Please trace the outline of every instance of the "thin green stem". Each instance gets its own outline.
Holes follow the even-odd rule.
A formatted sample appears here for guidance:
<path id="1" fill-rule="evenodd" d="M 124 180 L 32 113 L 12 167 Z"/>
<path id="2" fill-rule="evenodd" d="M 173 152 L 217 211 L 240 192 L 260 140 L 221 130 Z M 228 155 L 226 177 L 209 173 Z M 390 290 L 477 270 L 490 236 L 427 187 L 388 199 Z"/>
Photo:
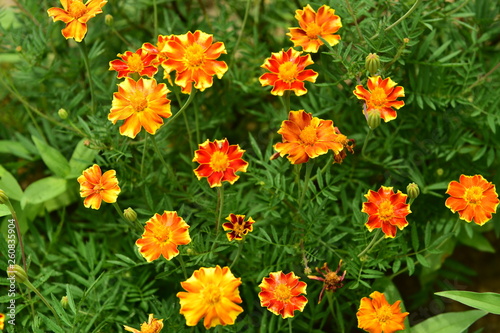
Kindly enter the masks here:
<path id="1" fill-rule="evenodd" d="M 288 320 L 289 333 L 292 333 L 293 332 L 292 327 L 292 323 L 291 318 L 286 319 Z"/>
<path id="2" fill-rule="evenodd" d="M 367 253 L 377 244 L 384 238 L 384 235 L 382 234 L 380 229 L 377 229 L 377 230 L 371 241 L 368 245 L 363 251 L 358 254 L 358 258 L 360 258 Z"/>
<path id="3" fill-rule="evenodd" d="M 9 199 L 7 199 L 5 203 L 5 204 L 8 208 L 9 209 L 11 214 L 14 221 L 15 226 L 18 238 L 19 246 L 20 246 L 23 265 L 23 269 L 28 273 L 27 263 L 26 260 L 25 251 L 20 228 L 18 221 L 17 214 L 11 203 Z"/>
<path id="4" fill-rule="evenodd" d="M 231 54 L 231 59 L 229 64 L 229 68 L 231 68 L 235 58 L 236 54 L 236 52 L 240 43 L 248 17 L 249 13 L 250 5 L 252 1 L 251 0 L 247 0 L 244 16 L 243 20 L 238 36 L 237 40 Z"/>
<path id="5" fill-rule="evenodd" d="M 356 29 L 360 39 L 364 41 L 364 37 L 362 33 L 358 24 L 357 19 L 351 5 L 349 0 L 345 0 L 349 13 L 351 16 L 355 25 Z"/>
<path id="6" fill-rule="evenodd" d="M 144 168 L 146 155 L 147 149 L 148 134 L 146 133 L 145 133 L 143 149 L 141 161 L 140 172 L 141 179 L 144 179 Z"/>
<path id="7" fill-rule="evenodd" d="M 308 161 L 310 162 L 306 164 L 306 171 L 305 175 L 304 182 L 300 196 L 299 201 L 299 210 L 302 208 L 303 202 L 307 191 L 311 173 L 314 163 L 314 161 Z"/>
<path id="8" fill-rule="evenodd" d="M 187 281 L 188 277 L 186 269 L 186 266 L 184 261 L 182 257 L 182 254 L 179 253 L 179 255 L 177 257 L 181 266 L 182 272 L 183 270 L 183 272 L 184 277 Z"/>
<path id="9" fill-rule="evenodd" d="M 418 6 L 422 1 L 423 0 L 416 0 L 412 7 L 401 17 L 395 22 L 383 30 L 387 32 L 400 23 L 410 15 Z M 376 34 L 369 39 L 372 40 L 378 37 L 379 35 L 379 33 Z"/>
<path id="10" fill-rule="evenodd" d="M 195 95 L 196 95 L 197 90 L 195 89 L 193 89 L 190 94 L 188 99 L 178 112 L 170 118 L 169 117 L 169 121 L 162 127 L 166 127 L 169 125 L 186 110 L 189 105 L 193 100 Z"/>
<path id="11" fill-rule="evenodd" d="M 216 236 L 213 243 L 211 248 L 211 252 L 214 250 L 219 236 L 220 230 L 220 225 L 222 217 L 224 201 L 224 185 L 217 187 L 217 195 L 216 218 Z"/>
<path id="12" fill-rule="evenodd" d="M 295 183 L 297 187 L 297 191 L 298 195 L 297 198 L 300 197 L 300 173 L 302 165 L 303 164 L 295 164 L 294 167 L 295 179 Z"/>
<path id="13" fill-rule="evenodd" d="M 328 306 L 332 316 L 332 321 L 335 317 L 335 314 L 333 300 L 333 292 L 330 292 L 326 291 L 326 295 L 328 300 Z"/>
<path id="14" fill-rule="evenodd" d="M 91 108 L 92 114 L 95 114 L 97 106 L 95 96 L 94 85 L 92 77 L 92 73 L 90 68 L 90 64 L 88 54 L 88 49 L 84 40 L 83 39 L 81 43 L 79 43 L 81 52 L 83 57 L 84 63 L 87 73 L 88 78 L 91 97 Z"/>
<path id="15" fill-rule="evenodd" d="M 188 119 L 186 113 L 183 113 L 184 120 L 188 137 L 189 144 L 190 148 L 190 151 L 193 152 L 194 150 L 193 145 L 191 132 Z"/>
<path id="16" fill-rule="evenodd" d="M 290 110 L 290 100 L 291 92 L 292 91 L 289 90 L 285 91 L 283 97 L 282 97 L 285 113 L 285 115 L 289 115 L 288 114 Z"/>
<path id="17" fill-rule="evenodd" d="M 151 135 L 151 140 L 153 144 L 153 149 L 154 147 L 155 152 L 158 156 L 162 164 L 166 169 L 167 171 L 169 170 L 169 166 L 168 165 L 164 159 L 162 154 L 159 149 L 157 144 L 156 141 L 155 135 Z"/>
<path id="18" fill-rule="evenodd" d="M 38 290 L 38 289 L 33 286 L 29 280 L 27 280 L 23 282 L 27 287 L 40 297 L 40 298 L 53 314 L 59 326 L 62 327 L 59 316 L 52 306 L 49 303 L 45 298 Z"/>
<path id="19" fill-rule="evenodd" d="M 232 268 L 233 266 L 239 258 L 242 252 L 243 246 L 246 238 L 244 235 L 243 238 L 240 242 L 239 240 L 238 249 L 236 255 L 233 261 L 229 267 Z"/>
<path id="20" fill-rule="evenodd" d="M 374 129 L 369 128 L 369 131 L 366 136 L 365 139 L 362 149 L 362 157 L 365 158 L 366 158 L 366 151 L 367 145 L 372 134 L 373 130 Z"/>

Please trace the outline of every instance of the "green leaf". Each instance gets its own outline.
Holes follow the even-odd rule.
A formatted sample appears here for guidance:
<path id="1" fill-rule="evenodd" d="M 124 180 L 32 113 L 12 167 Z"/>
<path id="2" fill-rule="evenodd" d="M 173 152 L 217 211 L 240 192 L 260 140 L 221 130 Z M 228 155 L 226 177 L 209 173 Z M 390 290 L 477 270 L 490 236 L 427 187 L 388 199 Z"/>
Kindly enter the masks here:
<path id="1" fill-rule="evenodd" d="M 20 201 L 23 195 L 23 192 L 16 179 L 4 168 L 0 164 L 0 187 L 7 195 L 11 199 L 15 200 Z"/>
<path id="2" fill-rule="evenodd" d="M 479 310 L 470 310 L 470 311 L 446 313 L 429 318 L 413 327 L 410 332 L 413 333 L 457 333 L 462 332 L 483 316 L 487 314 L 487 312 Z"/>
<path id="3" fill-rule="evenodd" d="M 424 256 L 420 254 L 416 254 L 416 257 L 418 261 L 422 266 L 427 267 L 431 267 L 431 266 L 427 260 Z"/>
<path id="4" fill-rule="evenodd" d="M 462 234 L 461 237 L 458 238 L 462 244 L 469 246 L 483 252 L 495 253 L 495 249 L 494 248 L 490 243 L 481 233 L 477 232 L 473 232 L 471 236 L 473 237 L 471 237 Z M 469 230 L 466 227 L 465 231 Z M 472 227 L 469 229 L 473 231 Z"/>
<path id="5" fill-rule="evenodd" d="M 438 292 L 434 293 L 439 296 L 449 298 L 474 308 L 488 312 L 494 314 L 500 315 L 500 294 L 491 292 L 485 292 L 481 293 L 475 292 L 451 290 L 453 291 L 448 291 Z"/>
<path id="6" fill-rule="evenodd" d="M 36 137 L 37 136 L 32 136 L 32 139 L 36 146 L 39 152 L 42 159 L 49 169 L 55 174 L 60 177 L 65 177 L 70 171 L 70 166 L 68 162 L 62 154 L 57 150 Z"/>
<path id="7" fill-rule="evenodd" d="M 34 182 L 27 187 L 21 200 L 21 205 L 23 208 L 27 204 L 37 204 L 42 203 L 56 197 L 61 194 L 65 192 L 67 188 L 67 181 L 64 179 L 56 177 L 47 177 Z"/>
<path id="8" fill-rule="evenodd" d="M 16 156 L 27 160 L 31 160 L 32 156 L 29 150 L 25 148 L 23 144 L 19 142 L 15 141 L 5 140 L 0 140 L 0 153 L 2 153 L 11 154 Z"/>
<path id="9" fill-rule="evenodd" d="M 10 210 L 8 209 L 6 205 L 1 204 L 0 207 L 0 217 L 6 216 L 11 214 Z"/>
<path id="10" fill-rule="evenodd" d="M 95 157 L 98 153 L 98 150 L 88 148 L 84 143 L 85 140 L 81 140 L 77 145 L 75 149 L 69 162 L 70 171 L 66 178 L 73 179 L 79 177 L 82 173 L 82 171 L 89 167 L 93 162 Z"/>

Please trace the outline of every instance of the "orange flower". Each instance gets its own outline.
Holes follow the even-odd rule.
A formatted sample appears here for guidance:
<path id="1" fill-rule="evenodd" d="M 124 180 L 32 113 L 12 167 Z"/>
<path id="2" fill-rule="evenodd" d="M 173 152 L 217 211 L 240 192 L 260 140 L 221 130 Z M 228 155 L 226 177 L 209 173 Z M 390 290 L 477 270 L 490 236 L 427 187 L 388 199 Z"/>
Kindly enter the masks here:
<path id="1" fill-rule="evenodd" d="M 165 70 L 165 78 L 168 78 L 171 71 L 176 71 L 175 84 L 181 87 L 183 93 L 190 94 L 192 89 L 192 84 L 194 81 L 194 88 L 203 91 L 207 88 L 211 87 L 213 83 L 213 76 L 216 75 L 220 80 L 228 69 L 227 64 L 223 61 L 216 61 L 222 54 L 226 54 L 224 43 L 221 42 L 213 43 L 213 36 L 198 30 L 194 33 L 188 32 L 187 34 L 175 36 L 170 40 L 166 42 L 162 51 L 168 59 L 164 61 L 162 65 Z"/>
<path id="2" fill-rule="evenodd" d="M 127 331 L 135 333 L 158 333 L 162 330 L 163 326 L 163 319 L 157 320 L 159 319 L 155 319 L 153 314 L 149 314 L 148 321 L 141 324 L 141 326 L 140 330 L 135 329 L 131 327 L 124 325 L 124 329 Z"/>
<path id="3" fill-rule="evenodd" d="M 81 42 L 87 33 L 87 21 L 96 16 L 97 14 L 102 13 L 102 8 L 107 2 L 107 0 L 89 0 L 84 4 L 82 0 L 60 0 L 61 3 L 64 9 L 54 7 L 47 10 L 49 17 L 52 17 L 54 22 L 59 21 L 66 23 L 66 27 L 62 31 L 62 35 L 67 39 L 74 38 L 76 42 Z"/>
<path id="4" fill-rule="evenodd" d="M 141 254 L 148 262 L 158 259 L 162 254 L 165 259 L 170 260 L 179 254 L 177 247 L 179 245 L 185 245 L 191 242 L 191 239 L 188 230 L 190 226 L 174 211 L 164 211 L 163 215 L 156 214 L 146 222 L 146 226 L 141 238 L 137 240 L 135 244 L 138 247 Z"/>
<path id="5" fill-rule="evenodd" d="M 270 273 L 270 277 L 263 278 L 262 283 L 258 286 L 262 289 L 259 295 L 261 306 L 269 308 L 267 309 L 276 315 L 280 315 L 284 318 L 293 317 L 295 310 L 303 311 L 304 308 L 308 301 L 306 297 L 300 294 L 307 294 L 306 291 L 307 284 L 305 282 L 299 281 L 300 277 L 295 276 L 294 272 L 292 272 L 285 274 L 281 271 L 278 272 Z"/>
<path id="6" fill-rule="evenodd" d="M 93 166 L 83 171 L 82 175 L 77 178 L 77 180 L 80 184 L 80 195 L 85 198 L 84 205 L 86 208 L 99 209 L 102 201 L 109 203 L 115 203 L 120 192 L 121 191 L 116 176 L 116 170 L 109 170 L 103 174 L 102 173 L 100 168 L 96 163 Z"/>
<path id="7" fill-rule="evenodd" d="M 229 267 L 222 268 L 218 265 L 215 267 L 207 268 L 203 267 L 195 271 L 191 277 L 185 281 L 181 283 L 182 288 L 188 292 L 178 292 L 176 297 L 179 297 L 181 306 L 180 313 L 185 316 L 187 326 L 195 326 L 204 317 L 204 325 L 206 329 L 220 325 L 233 325 L 237 317 L 243 310 L 238 304 L 242 302 L 238 288 L 241 284 L 241 278 L 236 278 L 231 272 Z"/>
<path id="8" fill-rule="evenodd" d="M 248 163 L 242 159 L 243 154 L 245 150 L 240 149 L 239 145 L 229 145 L 227 139 L 211 142 L 207 139 L 205 142 L 199 145 L 199 149 L 195 151 L 193 162 L 197 162 L 201 165 L 193 171 L 199 180 L 203 177 L 207 177 L 207 180 L 211 187 L 218 187 L 222 186 L 222 181 L 227 181 L 231 184 L 233 184 L 240 178 L 235 173 L 239 171 L 246 172 L 248 165 Z"/>
<path id="9" fill-rule="evenodd" d="M 230 222 L 223 223 L 223 227 L 224 231 L 231 230 L 231 232 L 227 233 L 227 237 L 230 242 L 234 239 L 238 240 L 242 240 L 244 236 L 253 231 L 253 225 L 255 222 L 250 216 L 246 222 L 245 220 L 245 215 L 236 215 L 231 213 L 226 219 Z"/>
<path id="10" fill-rule="evenodd" d="M 355 90 L 353 92 L 358 99 L 362 99 L 366 101 L 367 112 L 374 109 L 379 110 L 381 118 L 386 122 L 395 119 L 397 116 L 397 112 L 392 108 L 399 109 L 404 105 L 404 101 L 397 101 L 397 97 L 405 97 L 403 86 L 396 86 L 397 84 L 389 78 L 382 80 L 380 76 L 376 76 L 374 77 L 369 77 L 367 84 L 369 91 L 368 91 L 361 85 L 357 85 Z"/>
<path id="11" fill-rule="evenodd" d="M 155 45 L 150 44 L 152 43 L 145 43 L 142 45 L 142 49 L 145 50 L 148 54 L 155 55 L 156 57 L 156 61 L 160 64 L 161 64 L 168 58 L 165 52 L 163 51 L 165 46 L 168 41 L 173 40 L 175 36 L 173 35 L 166 36 L 164 35 L 159 35 L 157 39 L 157 44 Z"/>
<path id="12" fill-rule="evenodd" d="M 332 163 L 337 163 L 341 164 L 346 157 L 347 156 L 347 152 L 345 151 L 348 151 L 352 154 L 354 154 L 355 140 L 353 139 L 348 139 L 347 136 L 343 135 L 337 127 L 334 127 L 334 130 L 337 135 L 337 137 L 335 141 L 343 145 L 343 149 L 338 152 L 334 151 L 334 162 Z"/>
<path id="13" fill-rule="evenodd" d="M 325 290 L 334 292 L 345 285 L 341 282 L 345 279 L 346 272 L 345 270 L 341 276 L 337 275 L 340 271 L 342 265 L 342 261 L 341 259 L 336 270 L 337 271 L 331 271 L 325 261 L 324 265 L 320 268 L 316 267 L 316 271 L 324 277 L 312 276 L 314 275 L 308 275 L 308 278 L 324 282 L 323 283 L 323 287 L 320 293 L 319 298 L 318 305 L 321 301 Z"/>
<path id="14" fill-rule="evenodd" d="M 288 120 L 283 121 L 280 129 L 277 133 L 282 135 L 283 143 L 277 143 L 274 147 L 282 157 L 288 154 L 287 157 L 292 164 L 299 164 L 307 162 L 310 158 L 314 158 L 327 153 L 329 149 L 333 150 L 335 154 L 339 154 L 345 147 L 338 134 L 336 134 L 331 120 L 323 120 L 313 116 L 303 110 L 289 112 Z"/>
<path id="15" fill-rule="evenodd" d="M 296 10 L 296 14 L 295 17 L 298 21 L 300 28 L 289 28 L 290 32 L 286 34 L 290 37 L 295 46 L 301 46 L 305 52 L 309 52 L 316 53 L 320 46 L 324 44 L 319 38 L 320 37 L 327 41 L 330 46 L 338 44 L 341 37 L 335 34 L 342 26 L 341 20 L 339 16 L 335 15 L 335 10 L 326 5 L 321 6 L 316 13 L 309 4 L 301 10 Z"/>
<path id="16" fill-rule="evenodd" d="M 460 177 L 459 182 L 455 181 L 450 182 L 446 193 L 450 195 L 445 204 L 453 213 L 458 212 L 460 219 L 470 222 L 474 220 L 475 223 L 482 226 L 492 218 L 492 213 L 495 213 L 499 203 L 498 195 L 496 191 L 495 185 L 485 179 L 482 175 L 466 176 L 462 174 Z"/>
<path id="17" fill-rule="evenodd" d="M 3 330 L 4 328 L 5 314 L 1 313 L 0 314 L 0 330 Z"/>
<path id="18" fill-rule="evenodd" d="M 384 294 L 377 291 L 375 291 L 369 295 L 371 299 L 366 297 L 362 297 L 359 309 L 356 315 L 358 319 L 358 327 L 370 333 L 391 333 L 406 329 L 405 328 L 404 322 L 405 318 L 410 313 L 406 312 L 402 313 L 400 305 L 401 301 L 397 301 L 392 305 L 387 302 Z"/>
<path id="19" fill-rule="evenodd" d="M 170 105 L 170 101 L 166 96 L 169 91 L 164 83 L 157 84 L 156 79 L 146 79 L 140 78 L 137 82 L 128 77 L 118 85 L 118 91 L 113 94 L 112 108 L 107 118 L 115 124 L 119 120 L 125 120 L 123 124 L 120 128 L 120 134 L 133 138 L 141 131 L 142 127 L 150 134 L 155 134 L 158 129 L 163 125 L 163 118 L 167 118 L 171 116 Z"/>
<path id="20" fill-rule="evenodd" d="M 114 70 L 118 72 L 118 78 L 126 77 L 131 73 L 137 73 L 141 76 L 147 76 L 152 78 L 158 70 L 158 64 L 156 60 L 156 55 L 148 53 L 142 49 L 138 49 L 135 53 L 127 51 L 123 54 L 116 55 L 124 60 L 117 59 L 109 62 L 109 70 Z"/>
<path id="21" fill-rule="evenodd" d="M 285 90 L 293 90 L 298 97 L 307 93 L 304 82 L 305 81 L 315 82 L 318 75 L 318 73 L 310 69 L 305 70 L 305 67 L 314 63 L 312 60 L 310 55 L 300 56 L 301 52 L 297 51 L 292 48 L 285 52 L 284 50 L 277 53 L 272 53 L 271 57 L 266 59 L 264 63 L 261 67 L 271 72 L 263 74 L 259 79 L 262 86 L 273 86 L 271 94 L 279 96 L 283 96 Z"/>
<path id="22" fill-rule="evenodd" d="M 394 238 L 397 231 L 397 227 L 401 230 L 408 225 L 406 218 L 407 215 L 411 213 L 408 203 L 406 204 L 407 195 L 398 190 L 396 194 L 391 187 L 380 186 L 382 187 L 377 192 L 370 190 L 365 196 L 369 201 L 362 204 L 362 211 L 369 215 L 367 223 L 365 224 L 370 232 L 376 228 L 381 228 L 387 237 Z"/>

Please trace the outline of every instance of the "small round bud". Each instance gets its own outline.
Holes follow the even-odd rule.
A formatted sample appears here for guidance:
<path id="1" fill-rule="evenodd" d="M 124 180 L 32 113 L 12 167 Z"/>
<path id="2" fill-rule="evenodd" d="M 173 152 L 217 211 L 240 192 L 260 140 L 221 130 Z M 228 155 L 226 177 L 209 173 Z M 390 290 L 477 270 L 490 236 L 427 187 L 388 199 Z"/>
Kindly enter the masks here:
<path id="1" fill-rule="evenodd" d="M 113 16 L 109 14 L 105 15 L 105 23 L 106 25 L 111 27 L 112 25 L 113 27 L 114 20 Z"/>
<path id="2" fill-rule="evenodd" d="M 15 52 L 21 52 L 23 50 L 22 47 L 23 46 L 16 46 L 15 50 L 17 51 Z"/>
<path id="3" fill-rule="evenodd" d="M 367 122 L 369 127 L 373 130 L 380 126 L 381 120 L 380 112 L 378 109 L 375 109 L 368 111 L 368 115 Z"/>
<path id="4" fill-rule="evenodd" d="M 436 173 L 438 176 L 442 176 L 444 174 L 444 170 L 442 168 L 438 168 L 436 171 Z"/>
<path id="5" fill-rule="evenodd" d="M 64 120 L 68 118 L 68 113 L 64 108 L 60 108 L 58 111 L 58 116 L 62 119 Z"/>
<path id="6" fill-rule="evenodd" d="M 312 271 L 310 267 L 305 267 L 304 269 L 304 273 L 305 275 L 309 275 L 313 272 Z"/>
<path id="7" fill-rule="evenodd" d="M 130 208 L 125 209 L 124 212 L 124 216 L 127 221 L 132 222 L 136 221 L 137 219 L 137 214 L 133 209 L 129 207 Z"/>
<path id="8" fill-rule="evenodd" d="M 68 307 L 68 298 L 67 296 L 63 296 L 60 301 L 60 303 L 63 309 L 67 309 Z"/>
<path id="9" fill-rule="evenodd" d="M 9 276 L 14 273 L 16 282 L 20 283 L 24 283 L 29 282 L 29 280 L 27 274 L 24 269 L 20 266 L 16 264 L 17 265 L 9 266 L 9 267 L 7 272 Z"/>
<path id="10" fill-rule="evenodd" d="M 0 204 L 6 204 L 8 201 L 9 203 L 9 199 L 7 195 L 4 191 L 0 189 Z"/>
<path id="11" fill-rule="evenodd" d="M 410 183 L 407 187 L 407 194 L 410 199 L 415 199 L 419 196 L 420 192 L 419 186 L 415 183 Z"/>
<path id="12" fill-rule="evenodd" d="M 371 76 L 375 76 L 378 71 L 380 67 L 380 60 L 379 56 L 375 53 L 371 53 L 366 57 L 365 62 L 365 66 L 366 70 L 370 73 Z"/>
<path id="13" fill-rule="evenodd" d="M 410 40 L 409 38 L 404 38 L 403 41 L 405 44 L 408 44 Z"/>

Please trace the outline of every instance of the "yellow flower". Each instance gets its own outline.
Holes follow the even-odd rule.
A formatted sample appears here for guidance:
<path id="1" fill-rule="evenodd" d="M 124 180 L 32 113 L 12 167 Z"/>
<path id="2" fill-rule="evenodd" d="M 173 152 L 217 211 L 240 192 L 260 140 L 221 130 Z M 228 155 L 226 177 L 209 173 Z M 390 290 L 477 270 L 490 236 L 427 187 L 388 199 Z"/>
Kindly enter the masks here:
<path id="1" fill-rule="evenodd" d="M 141 324 L 141 326 L 140 330 L 135 329 L 131 327 L 124 325 L 124 329 L 127 331 L 135 333 L 158 333 L 162 330 L 163 326 L 163 319 L 157 320 L 159 319 L 155 319 L 153 314 L 149 314 L 148 321 Z"/>
<path id="2" fill-rule="evenodd" d="M 187 326 L 195 326 L 204 317 L 204 325 L 206 329 L 220 325 L 231 325 L 235 323 L 236 318 L 243 310 L 240 306 L 235 303 L 242 303 L 238 288 L 241 284 L 241 278 L 237 278 L 233 275 L 228 267 L 221 268 L 218 264 L 216 267 L 208 268 L 203 267 L 195 271 L 189 279 L 180 284 L 188 292 L 181 292 L 177 293 L 177 297 L 179 297 L 181 306 L 180 313 L 185 316 Z"/>
<path id="3" fill-rule="evenodd" d="M 392 305 L 387 302 L 384 294 L 376 291 L 369 295 L 371 299 L 366 297 L 362 298 L 359 309 L 356 315 L 358 319 L 358 327 L 370 333 L 393 333 L 404 329 L 404 319 L 410 313 L 406 312 L 402 313 L 400 305 L 401 301 L 397 301 Z"/>
<path id="4" fill-rule="evenodd" d="M 116 202 L 118 196 L 121 191 L 116 176 L 116 170 L 109 170 L 103 174 L 100 168 L 96 163 L 93 166 L 83 171 L 82 175 L 76 179 L 80 184 L 80 195 L 85 198 L 84 202 L 85 208 L 99 209 L 102 201 L 109 203 L 113 203 Z"/>

